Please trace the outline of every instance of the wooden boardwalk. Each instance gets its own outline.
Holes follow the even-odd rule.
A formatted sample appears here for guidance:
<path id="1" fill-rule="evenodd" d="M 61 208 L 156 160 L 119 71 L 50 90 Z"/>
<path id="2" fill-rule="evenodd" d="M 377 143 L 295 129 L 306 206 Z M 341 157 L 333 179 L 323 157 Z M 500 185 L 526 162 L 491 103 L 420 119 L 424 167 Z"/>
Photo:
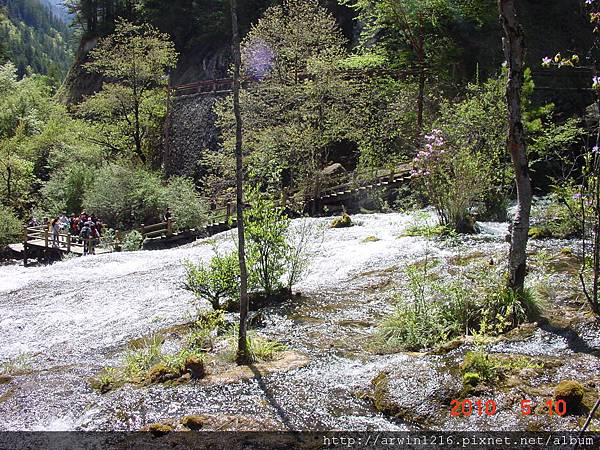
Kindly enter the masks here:
<path id="1" fill-rule="evenodd" d="M 325 208 L 333 205 L 347 206 L 356 199 L 374 190 L 394 188 L 410 180 L 410 165 L 402 165 L 392 169 L 387 169 L 347 172 L 329 177 L 316 183 L 315 195 L 299 199 L 288 190 L 284 190 L 279 205 L 293 216 L 321 216 Z M 29 259 L 34 259 L 50 261 L 61 258 L 65 254 L 83 255 L 87 253 L 97 255 L 120 251 L 123 239 L 118 231 L 115 236 L 84 240 L 65 231 L 60 232 L 55 242 L 47 226 L 25 227 L 22 243 L 9 245 L 10 249 L 22 255 L 26 267 Z M 211 211 L 209 221 L 203 229 L 193 231 L 194 235 L 210 236 L 234 228 L 236 224 L 236 210 L 234 201 L 225 199 L 218 202 L 222 205 Z M 175 220 L 149 225 L 142 224 L 137 230 L 141 233 L 144 241 L 158 243 L 171 242 L 190 234 L 190 230 L 179 233 L 174 231 Z"/>

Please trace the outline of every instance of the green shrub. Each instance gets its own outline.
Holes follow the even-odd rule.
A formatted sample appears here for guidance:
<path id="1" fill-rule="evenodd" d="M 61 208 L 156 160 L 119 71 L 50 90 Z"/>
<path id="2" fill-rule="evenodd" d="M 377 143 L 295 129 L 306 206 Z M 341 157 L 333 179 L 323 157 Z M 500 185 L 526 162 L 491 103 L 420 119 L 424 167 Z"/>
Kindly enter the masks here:
<path id="1" fill-rule="evenodd" d="M 83 210 L 83 203 L 85 195 L 93 185 L 97 168 L 91 167 L 87 164 L 82 162 L 76 162 L 52 174 L 50 180 L 46 182 L 42 190 L 43 201 L 46 214 L 50 216 L 56 216 L 64 211 L 70 214 L 80 214 Z"/>
<path id="2" fill-rule="evenodd" d="M 10 209 L 0 205 L 0 250 L 10 244 L 11 244 L 23 241 L 23 226 L 18 218 L 13 213 Z"/>
<path id="3" fill-rule="evenodd" d="M 259 289 L 268 296 L 273 294 L 282 288 L 282 277 L 286 271 L 290 252 L 290 247 L 286 238 L 291 220 L 284 214 L 283 208 L 276 206 L 274 201 L 257 189 L 249 189 L 247 196 L 247 200 L 250 206 L 249 210 L 245 212 L 247 247 L 247 258 L 249 273 L 249 282 L 253 289 Z"/>
<path id="4" fill-rule="evenodd" d="M 208 267 L 200 265 L 195 265 L 187 260 L 184 264 L 186 269 L 186 286 L 190 290 L 199 298 L 210 302 L 214 310 L 218 310 L 224 307 L 223 301 L 236 299 L 239 294 L 239 281 L 240 275 L 237 251 L 223 257 L 217 255 L 213 257 Z"/>
<path id="5" fill-rule="evenodd" d="M 122 244 L 122 249 L 125 251 L 137 251 L 141 249 L 144 239 L 142 234 L 138 230 L 134 230 L 126 234 L 125 238 Z"/>
<path id="6" fill-rule="evenodd" d="M 481 381 L 481 377 L 480 377 L 479 373 L 473 372 L 467 372 L 463 374 L 463 383 L 466 385 L 474 387 L 475 386 Z"/>
<path id="7" fill-rule="evenodd" d="M 379 324 L 376 340 L 386 351 L 405 350 L 418 350 L 431 347 L 462 335 L 497 335 L 515 327 L 529 319 L 533 320 L 541 314 L 542 306 L 539 300 L 528 290 L 519 296 L 506 288 L 502 272 L 487 265 L 475 267 L 455 275 L 452 280 L 443 282 L 430 272 L 436 261 L 426 259 L 424 263 L 407 267 L 405 271 L 408 281 L 406 286 L 409 296 L 398 302 L 394 312 Z"/>
<path id="8" fill-rule="evenodd" d="M 163 356 L 161 350 L 163 343 L 163 339 L 156 334 L 148 339 L 144 339 L 134 348 L 128 351 L 125 357 L 125 364 L 124 373 L 128 379 L 134 379 L 140 377 L 153 366 L 160 362 Z"/>
<path id="9" fill-rule="evenodd" d="M 166 187 L 166 204 L 170 209 L 175 221 L 175 226 L 176 230 L 199 229 L 206 225 L 208 214 L 206 203 L 199 195 L 192 180 L 184 177 L 172 177 L 169 181 Z"/>
<path id="10" fill-rule="evenodd" d="M 205 203 L 196 192 L 193 182 L 188 179 L 180 177 L 174 177 L 166 184 L 159 174 L 140 168 L 136 168 L 115 164 L 110 164 L 99 169 L 94 181 L 85 194 L 83 202 L 83 206 L 86 210 L 99 216 L 109 225 L 115 228 L 130 228 L 136 225 L 160 222 L 166 209 L 170 208 L 178 229 L 199 228 L 206 223 L 207 211 Z"/>
<path id="11" fill-rule="evenodd" d="M 469 373 L 477 373 L 482 381 L 493 381 L 498 375 L 498 367 L 497 360 L 481 350 L 469 352 L 466 354 L 461 368 L 464 374 Z"/>
<path id="12" fill-rule="evenodd" d="M 272 361 L 277 359 L 280 357 L 281 353 L 287 350 L 287 346 L 279 342 L 265 339 L 259 336 L 251 336 L 248 341 L 248 347 L 251 360 L 256 362 L 265 361 Z"/>

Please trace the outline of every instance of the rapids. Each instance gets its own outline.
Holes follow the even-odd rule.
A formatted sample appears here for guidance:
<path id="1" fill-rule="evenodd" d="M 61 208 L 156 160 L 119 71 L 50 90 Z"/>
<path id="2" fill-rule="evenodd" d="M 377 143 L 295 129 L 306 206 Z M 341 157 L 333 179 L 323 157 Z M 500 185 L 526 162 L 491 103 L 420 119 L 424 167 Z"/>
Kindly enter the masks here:
<path id="1" fill-rule="evenodd" d="M 329 219 L 297 219 L 295 226 L 310 222 L 313 226 L 311 263 L 307 276 L 294 288 L 303 296 L 263 311 L 261 333 L 309 356 L 311 362 L 305 367 L 252 380 L 202 387 L 192 383 L 176 387 L 155 386 L 140 388 L 129 385 L 103 396 L 91 388 L 88 380 L 104 367 L 121 364 L 126 347 L 132 340 L 191 320 L 197 309 L 197 300 L 183 287 L 183 260 L 209 261 L 215 245 L 224 248 L 233 246 L 234 236 L 231 231 L 177 249 L 113 254 L 67 260 L 52 265 L 29 268 L 18 266 L 0 266 L 0 364 L 20 364 L 24 370 L 9 383 L 0 385 L 0 430 L 136 430 L 149 423 L 191 414 L 223 414 L 251 416 L 277 429 L 396 430 L 407 429 L 407 424 L 384 417 L 357 393 L 369 388 L 372 379 L 386 367 L 410 364 L 408 355 L 373 355 L 364 348 L 378 321 L 391 309 L 391 299 L 401 291 L 402 266 L 422 258 L 426 247 L 433 255 L 445 258 L 477 251 L 491 254 L 506 251 L 506 224 L 482 223 L 482 233 L 451 246 L 417 237 L 399 237 L 416 218 L 404 213 L 352 216 L 355 226 L 345 229 L 328 229 Z M 568 351 L 561 337 L 551 337 L 557 353 Z M 533 353 L 543 345 L 534 341 L 524 343 Z M 378 242 L 365 242 L 367 236 L 377 236 Z"/>

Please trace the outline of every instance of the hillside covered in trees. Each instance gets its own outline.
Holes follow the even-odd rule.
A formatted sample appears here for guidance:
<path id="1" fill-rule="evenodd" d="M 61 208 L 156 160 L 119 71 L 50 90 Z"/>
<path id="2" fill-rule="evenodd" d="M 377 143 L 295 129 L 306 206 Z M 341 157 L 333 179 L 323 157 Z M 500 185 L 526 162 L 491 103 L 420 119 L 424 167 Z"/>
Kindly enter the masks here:
<path id="1" fill-rule="evenodd" d="M 9 58 L 17 68 L 19 76 L 24 76 L 27 72 L 48 75 L 61 83 L 73 60 L 73 44 L 71 40 L 71 32 L 64 16 L 60 17 L 49 6 L 44 0 L 0 0 L 0 57 L 5 61 Z"/>

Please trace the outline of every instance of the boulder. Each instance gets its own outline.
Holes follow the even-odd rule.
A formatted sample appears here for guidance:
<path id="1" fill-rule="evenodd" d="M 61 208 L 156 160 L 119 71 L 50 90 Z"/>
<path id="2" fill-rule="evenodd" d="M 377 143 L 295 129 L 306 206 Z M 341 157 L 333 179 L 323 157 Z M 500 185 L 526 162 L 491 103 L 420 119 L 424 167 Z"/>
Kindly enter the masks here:
<path id="1" fill-rule="evenodd" d="M 584 389 L 581 383 L 571 380 L 563 380 L 554 388 L 554 396 L 555 400 L 564 400 L 567 407 L 567 412 L 572 413 L 578 411 L 584 396 Z"/>
<path id="2" fill-rule="evenodd" d="M 192 379 L 201 379 L 206 375 L 204 363 L 200 357 L 196 356 L 189 356 L 185 362 L 185 370 L 190 374 Z"/>
<path id="3" fill-rule="evenodd" d="M 195 431 L 199 430 L 204 427 L 207 422 L 208 418 L 204 416 L 194 415 L 188 415 L 181 420 L 181 424 L 185 427 L 191 430 Z"/>
<path id="4" fill-rule="evenodd" d="M 403 420 L 427 427 L 437 423 L 442 423 L 447 417 L 451 400 L 459 397 L 463 387 L 461 381 L 450 374 L 448 369 L 438 359 L 409 357 L 406 361 L 395 367 L 381 373 L 372 380 L 373 392 L 370 396 L 377 410 L 389 416 L 401 418 Z"/>
<path id="5" fill-rule="evenodd" d="M 327 177 L 344 174 L 347 172 L 345 168 L 339 163 L 334 163 L 324 168 L 321 172 L 322 175 Z"/>

